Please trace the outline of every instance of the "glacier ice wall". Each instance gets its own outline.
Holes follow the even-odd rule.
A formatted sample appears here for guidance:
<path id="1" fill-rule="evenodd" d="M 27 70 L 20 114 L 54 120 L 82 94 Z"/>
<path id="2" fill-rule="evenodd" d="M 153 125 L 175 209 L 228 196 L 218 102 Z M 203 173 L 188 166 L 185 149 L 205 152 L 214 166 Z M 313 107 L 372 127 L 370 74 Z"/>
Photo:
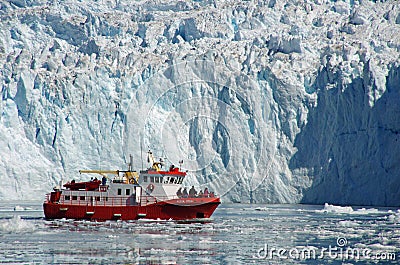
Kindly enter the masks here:
<path id="1" fill-rule="evenodd" d="M 294 144 L 299 150 L 292 158 L 289 164 L 293 169 L 304 168 L 312 170 L 315 177 L 311 188 L 304 193 L 303 202 L 322 203 L 326 201 L 333 201 L 340 204 L 346 204 L 350 202 L 356 205 L 397 205 L 400 197 L 399 188 L 400 170 L 398 160 L 400 153 L 399 145 L 400 137 L 400 67 L 394 67 L 390 69 L 385 86 L 387 91 L 376 100 L 373 106 L 369 105 L 368 90 L 375 90 L 375 85 L 369 74 L 369 64 L 367 63 L 364 70 L 364 78 L 353 79 L 351 84 L 344 86 L 337 84 L 331 89 L 322 91 L 319 95 L 318 106 L 308 113 L 308 123 L 298 135 Z M 326 70 L 324 67 L 317 77 L 317 81 L 326 84 Z M 330 113 L 322 116 L 321 113 Z"/>
<path id="2" fill-rule="evenodd" d="M 373 205 L 398 205 L 400 180 L 398 136 L 400 131 L 399 96 L 400 9 L 396 1 L 326 1 L 322 0 L 252 1 L 100 1 L 1 1 L 0 6 L 0 78 L 1 82 L 0 123 L 0 199 L 39 199 L 60 180 L 85 179 L 76 172 L 80 169 L 117 169 L 126 167 L 128 154 L 133 153 L 136 168 L 143 168 L 143 153 L 149 148 L 175 165 L 183 158 L 183 166 L 189 173 L 186 185 L 208 186 L 224 196 L 225 201 L 243 202 L 292 203 L 298 202 Z"/>

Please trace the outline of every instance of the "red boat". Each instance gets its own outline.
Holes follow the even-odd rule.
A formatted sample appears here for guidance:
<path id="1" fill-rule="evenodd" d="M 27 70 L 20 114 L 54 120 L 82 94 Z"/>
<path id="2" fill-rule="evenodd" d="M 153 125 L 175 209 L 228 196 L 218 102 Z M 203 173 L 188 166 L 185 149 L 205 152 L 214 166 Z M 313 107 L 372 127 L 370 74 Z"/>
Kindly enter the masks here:
<path id="1" fill-rule="evenodd" d="M 194 190 L 194 186 L 188 193 L 185 188 L 182 193 L 182 183 L 187 173 L 172 165 L 168 171 L 161 171 L 162 162 L 155 162 L 151 152 L 148 153 L 153 166 L 138 173 L 132 170 L 132 160 L 128 170 L 124 171 L 92 170 L 83 170 L 79 173 L 100 174 L 103 179 L 86 182 L 71 182 L 64 185 L 65 189 L 58 188 L 46 195 L 46 199 L 43 205 L 46 219 L 59 219 L 63 218 L 72 219 L 105 220 L 135 220 L 140 218 L 170 220 L 185 220 L 199 218 L 209 218 L 213 213 L 220 203 L 220 198 L 207 190 L 198 194 Z"/>

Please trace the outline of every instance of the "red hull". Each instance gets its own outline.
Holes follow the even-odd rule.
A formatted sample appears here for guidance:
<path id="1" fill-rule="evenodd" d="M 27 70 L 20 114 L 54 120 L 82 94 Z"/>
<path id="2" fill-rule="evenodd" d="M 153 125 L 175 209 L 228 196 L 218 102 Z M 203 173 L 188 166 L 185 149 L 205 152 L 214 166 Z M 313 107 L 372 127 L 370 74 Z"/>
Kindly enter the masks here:
<path id="1" fill-rule="evenodd" d="M 47 219 L 59 219 L 63 218 L 72 219 L 103 220 L 136 220 L 142 218 L 150 219 L 175 220 L 185 220 L 199 218 L 209 218 L 213 213 L 220 203 L 220 199 L 215 197 L 216 198 L 190 198 L 162 201 L 142 206 L 138 205 L 118 206 L 87 205 L 67 204 L 56 203 L 47 201 L 43 204 L 45 217 Z"/>

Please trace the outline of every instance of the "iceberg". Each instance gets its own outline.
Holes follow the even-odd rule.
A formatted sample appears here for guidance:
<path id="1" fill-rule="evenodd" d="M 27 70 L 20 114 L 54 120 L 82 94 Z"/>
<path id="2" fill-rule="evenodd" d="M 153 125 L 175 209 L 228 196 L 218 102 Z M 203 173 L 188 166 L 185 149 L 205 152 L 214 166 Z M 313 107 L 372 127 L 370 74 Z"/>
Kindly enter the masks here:
<path id="1" fill-rule="evenodd" d="M 326 203 L 325 202 L 324 207 L 322 210 L 316 210 L 317 213 L 334 213 L 345 214 L 349 214 L 353 213 L 354 210 L 353 209 L 351 206 L 339 206 L 333 205 Z"/>

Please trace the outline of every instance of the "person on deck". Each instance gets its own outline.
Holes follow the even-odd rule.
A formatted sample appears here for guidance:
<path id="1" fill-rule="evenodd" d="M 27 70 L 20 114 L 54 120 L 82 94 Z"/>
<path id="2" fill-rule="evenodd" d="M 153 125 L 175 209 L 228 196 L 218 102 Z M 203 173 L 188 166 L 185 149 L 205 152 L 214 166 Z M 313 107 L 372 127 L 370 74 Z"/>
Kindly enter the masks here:
<path id="1" fill-rule="evenodd" d="M 183 194 L 182 193 L 182 188 L 179 188 L 176 194 L 178 197 L 179 198 L 181 198 Z"/>
<path id="2" fill-rule="evenodd" d="M 204 197 L 209 197 L 209 192 L 207 186 L 204 190 Z"/>
<path id="3" fill-rule="evenodd" d="M 188 197 L 188 193 L 186 187 L 185 187 L 182 193 L 183 197 L 186 198 Z"/>
<path id="4" fill-rule="evenodd" d="M 194 197 L 197 195 L 197 191 L 195 189 L 193 185 L 192 187 L 189 191 L 189 196 L 193 198 Z"/>
<path id="5" fill-rule="evenodd" d="M 102 178 L 102 184 L 103 186 L 106 185 L 107 179 L 104 175 Z"/>

